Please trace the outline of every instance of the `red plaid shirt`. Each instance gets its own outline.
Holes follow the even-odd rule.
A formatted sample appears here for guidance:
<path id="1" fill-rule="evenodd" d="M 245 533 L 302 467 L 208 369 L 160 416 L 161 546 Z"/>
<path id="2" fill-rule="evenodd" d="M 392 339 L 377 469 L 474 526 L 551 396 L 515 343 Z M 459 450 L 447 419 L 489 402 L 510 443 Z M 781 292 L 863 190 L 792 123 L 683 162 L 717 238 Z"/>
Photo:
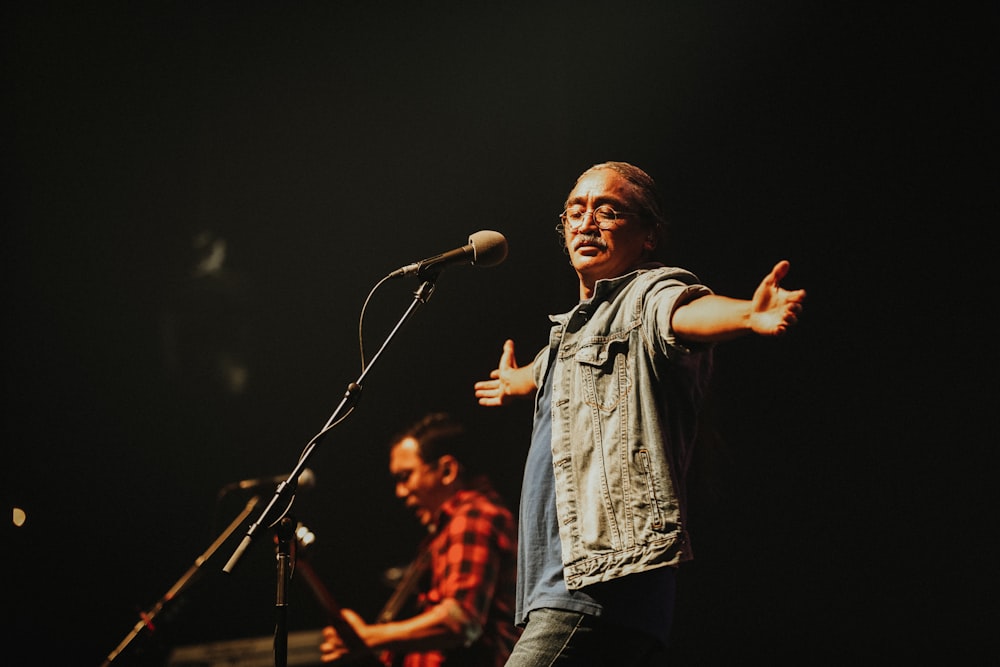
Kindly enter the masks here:
<path id="1" fill-rule="evenodd" d="M 448 598 L 456 600 L 472 623 L 482 628 L 482 635 L 468 647 L 441 652 L 411 653 L 404 658 L 404 667 L 502 667 L 510 653 L 520 631 L 513 625 L 514 593 L 516 570 L 516 526 L 512 515 L 496 495 L 488 486 L 482 489 L 460 491 L 442 506 L 437 530 L 426 545 L 430 555 L 430 587 L 419 599 L 425 608 Z"/>

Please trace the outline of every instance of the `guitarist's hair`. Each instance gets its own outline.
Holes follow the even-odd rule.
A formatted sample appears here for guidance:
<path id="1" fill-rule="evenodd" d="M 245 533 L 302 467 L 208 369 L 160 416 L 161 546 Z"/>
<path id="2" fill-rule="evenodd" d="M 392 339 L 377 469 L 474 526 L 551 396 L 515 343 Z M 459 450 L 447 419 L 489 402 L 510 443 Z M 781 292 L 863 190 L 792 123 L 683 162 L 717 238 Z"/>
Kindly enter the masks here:
<path id="1" fill-rule="evenodd" d="M 417 441 L 421 458 L 428 463 L 434 463 L 444 455 L 451 455 L 460 463 L 463 470 L 467 465 L 466 457 L 467 449 L 467 431 L 463 424 L 446 412 L 434 412 L 426 415 L 398 434 L 391 442 L 393 446 L 402 440 L 411 437 Z"/>

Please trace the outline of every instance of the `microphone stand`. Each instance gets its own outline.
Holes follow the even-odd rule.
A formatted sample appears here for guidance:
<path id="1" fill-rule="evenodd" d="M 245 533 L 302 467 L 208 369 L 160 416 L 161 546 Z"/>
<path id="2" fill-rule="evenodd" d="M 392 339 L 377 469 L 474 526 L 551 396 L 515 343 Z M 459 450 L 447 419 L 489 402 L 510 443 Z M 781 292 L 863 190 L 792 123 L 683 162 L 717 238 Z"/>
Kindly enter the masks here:
<path id="1" fill-rule="evenodd" d="M 177 601 L 202 575 L 202 566 L 248 517 L 259 502 L 259 496 L 253 496 L 238 515 L 225 529 L 208 548 L 154 606 L 140 614 L 140 619 L 115 649 L 110 653 L 102 664 L 102 667 L 108 667 L 118 658 L 141 636 L 152 636 L 155 632 L 155 621 L 168 610 L 172 602 Z"/>
<path id="2" fill-rule="evenodd" d="M 263 525 L 276 526 L 291 508 L 299 476 L 319 443 L 339 421 L 349 415 L 359 401 L 365 378 L 405 322 L 409 320 L 419 307 L 427 302 L 434 292 L 439 271 L 434 271 L 422 276 L 423 282 L 414 293 L 414 299 L 390 332 L 378 350 L 356 380 L 348 385 L 343 398 L 323 428 L 306 446 L 297 464 L 286 480 L 279 483 L 272 498 L 258 518 L 251 526 L 223 569 L 224 573 L 231 574 Z M 286 656 L 278 656 L 279 650 L 283 652 L 287 646 L 287 628 L 283 621 L 276 626 L 274 646 L 277 667 L 284 667 Z M 287 499 L 287 504 L 275 520 L 267 522 L 273 510 Z M 284 571 L 279 567 L 278 591 L 285 592 Z M 282 615 L 287 613 L 287 605 L 284 600 L 279 600 Z M 346 414 L 340 415 L 350 406 Z"/>
<path id="3" fill-rule="evenodd" d="M 287 662 L 288 609 L 287 596 L 287 584 L 291 577 L 292 570 L 291 561 L 291 542 L 294 532 L 294 520 L 285 515 L 280 521 L 276 529 L 277 541 L 277 577 L 276 600 L 276 618 L 274 644 L 275 667 L 287 667 Z"/>

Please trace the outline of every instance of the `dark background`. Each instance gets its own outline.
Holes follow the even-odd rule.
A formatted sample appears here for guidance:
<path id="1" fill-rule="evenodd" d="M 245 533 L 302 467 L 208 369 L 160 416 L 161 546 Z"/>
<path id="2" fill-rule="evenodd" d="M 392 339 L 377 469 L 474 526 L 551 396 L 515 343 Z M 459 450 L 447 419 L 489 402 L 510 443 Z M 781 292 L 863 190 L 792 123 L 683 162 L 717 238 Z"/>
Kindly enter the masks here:
<path id="1" fill-rule="evenodd" d="M 392 495 L 384 450 L 393 433 L 427 410 L 446 409 L 467 420 L 481 443 L 480 461 L 514 505 L 530 429 L 530 404 L 495 411 L 476 406 L 471 386 L 495 367 L 504 338 L 514 338 L 525 364 L 546 339 L 547 315 L 572 306 L 577 284 L 553 230 L 564 198 L 578 173 L 599 160 L 626 160 L 646 168 L 663 186 L 674 233 L 665 260 L 690 269 L 718 292 L 746 298 L 777 259 L 792 260 L 787 285 L 810 291 L 801 325 L 783 340 L 743 339 L 720 346 L 707 424 L 717 437 L 705 443 L 692 473 L 692 522 L 697 559 L 682 569 L 672 652 L 675 665 L 884 663 L 915 652 L 919 661 L 969 664 L 991 644 L 994 518 L 989 515 L 996 402 L 991 245 L 997 219 L 995 130 L 996 16 L 986 3 L 810 3 L 765 2 L 470 3 L 278 2 L 8 3 L 3 10 L 3 310 L 5 399 L 3 501 L 28 511 L 25 527 L 5 529 L 5 646 L 23 651 L 24 664 L 97 665 L 221 533 L 250 496 L 217 492 L 234 480 L 288 473 L 361 371 L 358 334 L 365 297 L 394 268 L 460 245 L 479 228 L 503 232 L 510 257 L 498 268 L 452 268 L 370 371 L 357 410 L 321 442 L 309 462 L 318 486 L 299 495 L 292 510 L 318 536 L 309 558 L 339 601 L 371 619 L 389 596 L 381 572 L 409 559 L 420 532 Z M 269 635 L 274 629 L 274 550 L 264 532 L 228 577 L 219 573 L 236 545 L 228 541 L 203 567 L 199 582 L 157 627 L 163 646 Z M 416 281 L 392 281 L 373 292 L 362 321 L 368 360 L 413 300 Z M 319 628 L 324 616 L 298 578 L 290 591 L 292 629 Z M 213 243 L 225 243 L 221 271 L 197 272 Z"/>

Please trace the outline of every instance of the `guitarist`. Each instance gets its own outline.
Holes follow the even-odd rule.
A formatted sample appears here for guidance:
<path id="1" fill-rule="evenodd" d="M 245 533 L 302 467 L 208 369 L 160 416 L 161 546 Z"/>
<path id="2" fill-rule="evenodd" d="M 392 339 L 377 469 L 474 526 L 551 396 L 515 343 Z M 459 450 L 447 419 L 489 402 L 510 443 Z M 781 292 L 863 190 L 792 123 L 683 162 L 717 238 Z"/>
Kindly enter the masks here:
<path id="1" fill-rule="evenodd" d="M 403 619 L 394 618 L 399 606 L 390 603 L 375 623 L 367 624 L 354 612 L 346 608 L 342 614 L 357 635 L 372 651 L 381 652 L 385 663 L 407 667 L 502 667 L 519 634 L 513 623 L 516 546 L 516 527 L 513 517 L 484 477 L 471 477 L 463 463 L 463 450 L 468 444 L 464 427 L 445 413 L 433 413 L 423 418 L 392 441 L 389 466 L 397 494 L 429 530 L 429 536 L 406 578 L 418 583 L 419 614 Z M 333 626 L 324 627 L 323 662 L 329 662 L 350 657 L 350 648 Z"/>

